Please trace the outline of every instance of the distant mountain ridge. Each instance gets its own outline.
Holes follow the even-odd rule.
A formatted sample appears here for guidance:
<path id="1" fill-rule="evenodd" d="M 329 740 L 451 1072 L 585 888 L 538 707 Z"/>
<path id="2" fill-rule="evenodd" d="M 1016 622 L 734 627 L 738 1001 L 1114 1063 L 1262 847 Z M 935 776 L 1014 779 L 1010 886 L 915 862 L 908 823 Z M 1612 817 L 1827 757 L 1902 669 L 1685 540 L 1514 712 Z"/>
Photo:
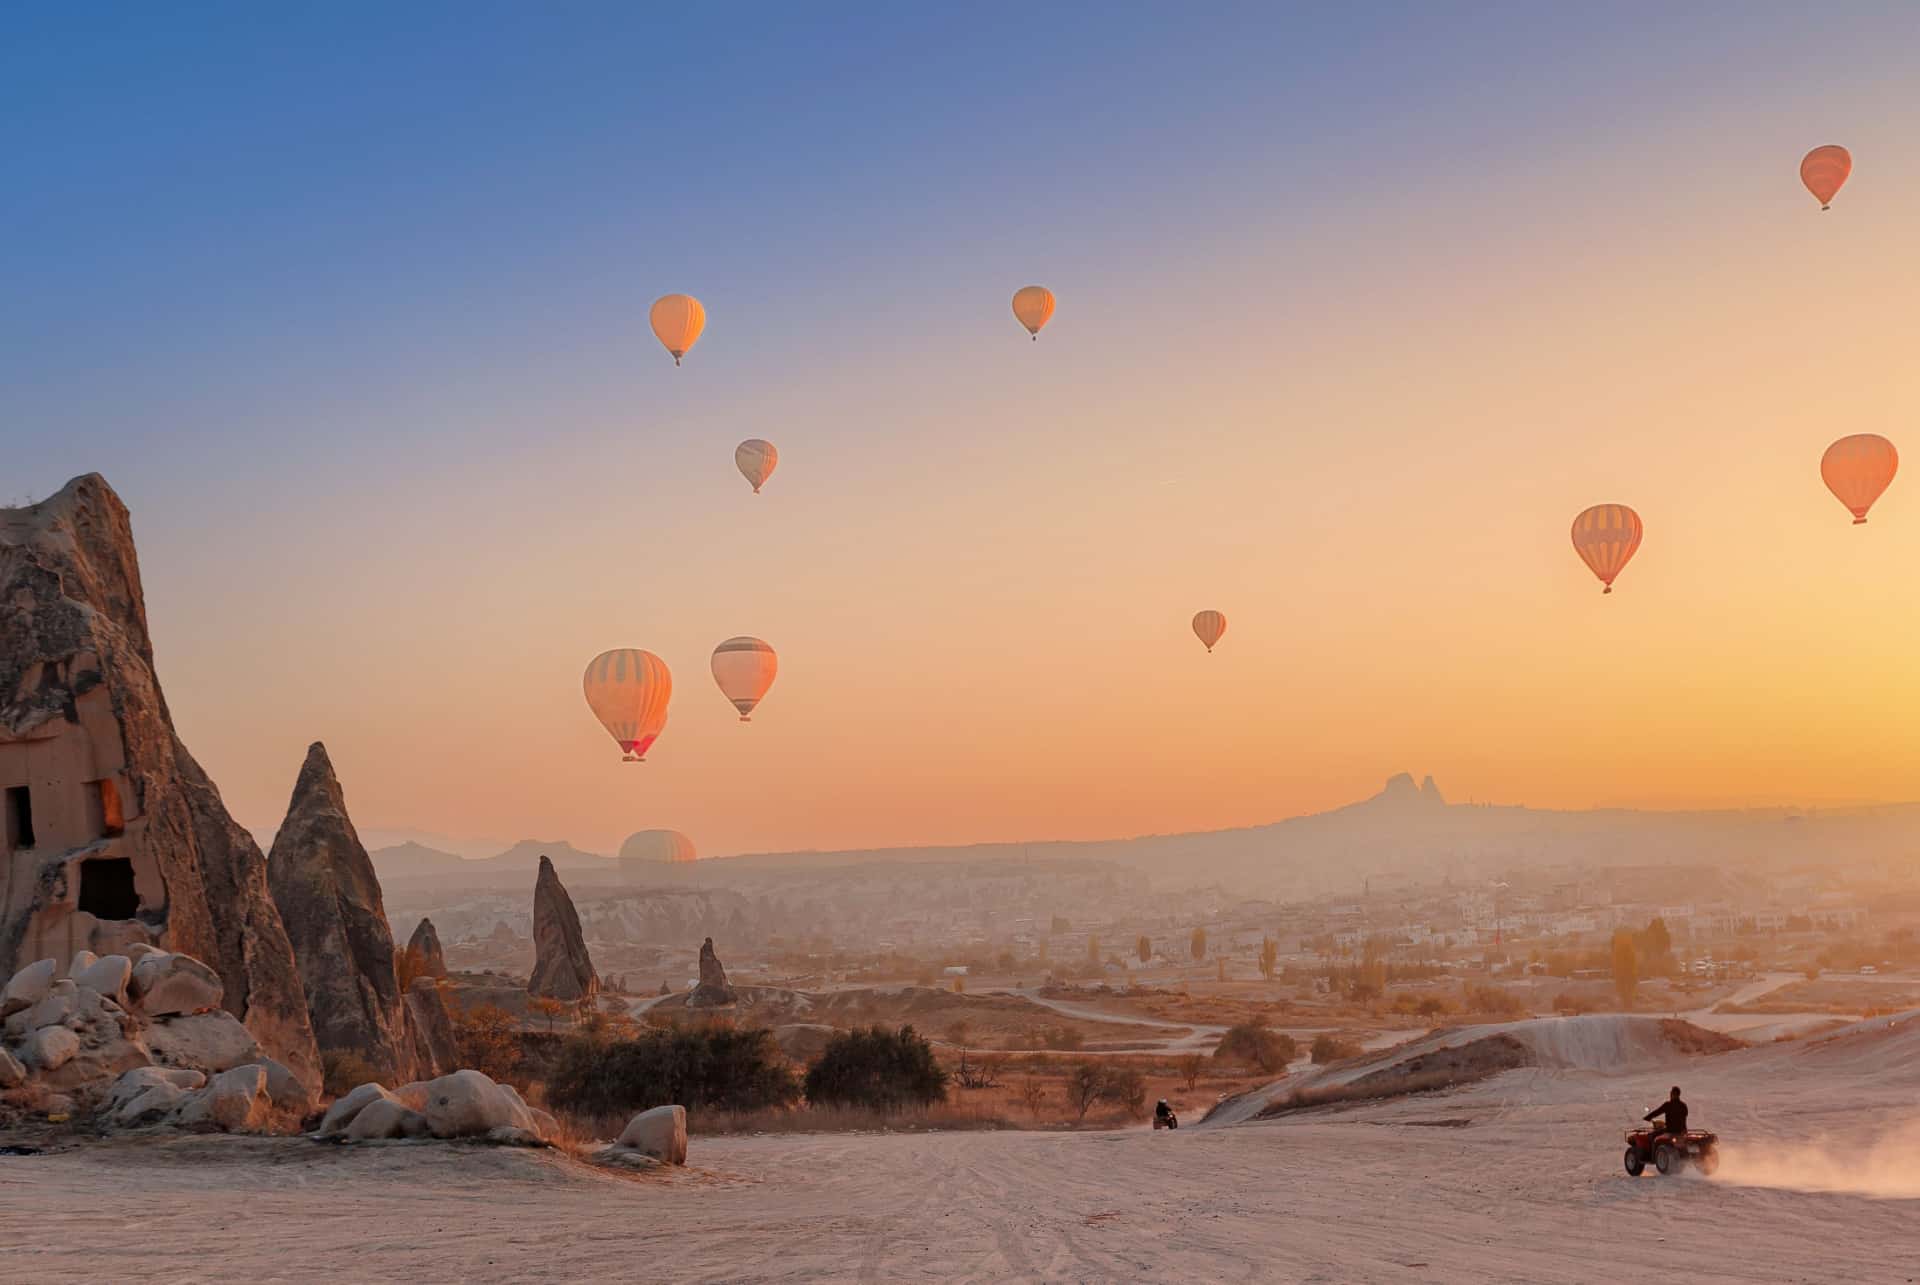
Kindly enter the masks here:
<path id="1" fill-rule="evenodd" d="M 613 858 L 577 849 L 567 841 L 523 839 L 492 857 L 469 859 L 411 841 L 374 850 L 369 854 L 382 883 L 454 876 L 467 882 L 500 883 L 524 875 L 530 889 L 542 855 L 551 859 L 557 871 L 618 878 L 618 864 Z"/>

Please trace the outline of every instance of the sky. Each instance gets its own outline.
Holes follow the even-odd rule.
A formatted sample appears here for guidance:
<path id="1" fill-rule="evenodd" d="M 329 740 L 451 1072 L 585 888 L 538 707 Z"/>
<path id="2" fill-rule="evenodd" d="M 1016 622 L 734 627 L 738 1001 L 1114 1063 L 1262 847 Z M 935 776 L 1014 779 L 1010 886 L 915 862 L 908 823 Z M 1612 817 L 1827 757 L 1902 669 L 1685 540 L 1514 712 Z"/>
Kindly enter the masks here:
<path id="1" fill-rule="evenodd" d="M 1819 455 L 1840 434 L 1875 431 L 1914 451 L 1920 11 L 1909 5 L 1243 5 L 707 6 L 338 4 L 301 11 L 246 5 L 15 7 L 0 18 L 0 503 L 40 499 L 80 472 L 101 471 L 133 510 L 161 678 L 181 732 L 245 824 L 276 825 L 309 741 L 328 744 L 361 829 L 567 839 L 605 852 L 640 827 L 679 827 L 705 852 L 1132 835 L 1249 824 L 1351 802 L 1400 769 L 1433 774 L 1452 798 L 1558 807 L 1819 805 L 1920 796 L 1920 479 L 1900 477 L 1860 528 L 1819 483 Z M 668 727 L 644 765 L 626 765 L 580 697 L 585 662 L 621 645 L 659 653 L 676 679 Z M 1631 503 L 1647 524 L 1641 552 L 1604 599 L 1567 540 L 1572 515 L 1594 502 Z M 712 646 L 739 633 L 772 643 L 781 673 L 751 726 L 739 724 L 707 673 Z M 647 329 L 650 301 L 672 291 L 704 301 L 707 331 L 678 370 Z M 1797 182 L 1800 155 L 1832 141 L 1853 150 L 1855 174 L 1826 214 Z M 773 440 L 780 469 L 757 498 L 733 469 L 736 442 Z M 1029 282 L 1052 288 L 1059 310 L 1034 344 L 1007 301 Z M 1203 607 L 1230 622 L 1213 656 L 1188 629 Z"/>

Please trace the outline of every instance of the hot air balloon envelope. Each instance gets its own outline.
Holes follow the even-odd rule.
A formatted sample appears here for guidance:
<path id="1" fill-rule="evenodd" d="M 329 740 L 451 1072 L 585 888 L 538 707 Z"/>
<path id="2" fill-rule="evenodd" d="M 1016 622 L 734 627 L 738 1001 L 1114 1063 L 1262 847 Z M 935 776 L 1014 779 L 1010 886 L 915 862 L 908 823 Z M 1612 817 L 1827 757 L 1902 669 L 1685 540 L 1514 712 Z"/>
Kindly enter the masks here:
<path id="1" fill-rule="evenodd" d="M 676 365 L 698 340 L 704 328 L 705 315 L 703 306 L 696 298 L 682 294 L 669 294 L 657 299 L 650 310 L 650 323 L 656 336 L 674 358 Z"/>
<path id="2" fill-rule="evenodd" d="M 1826 486 L 1853 513 L 1855 525 L 1866 523 L 1868 511 L 1893 480 L 1898 464 L 1897 450 L 1889 440 L 1876 434 L 1857 434 L 1841 438 L 1831 444 L 1822 457 L 1821 474 Z"/>
<path id="3" fill-rule="evenodd" d="M 735 458 L 737 468 L 750 483 L 756 495 L 760 492 L 761 487 L 774 471 L 778 462 L 778 452 L 772 444 L 761 439 L 749 439 L 736 446 Z"/>
<path id="4" fill-rule="evenodd" d="M 681 832 L 669 829 L 651 829 L 638 832 L 628 837 L 621 847 L 618 856 L 624 868 L 629 862 L 642 865 L 661 864 L 687 864 L 697 860 L 697 852 L 691 840 Z"/>
<path id="5" fill-rule="evenodd" d="M 1572 525 L 1572 541 L 1577 553 L 1604 585 L 1603 593 L 1611 593 L 1614 579 L 1633 556 L 1641 541 L 1643 530 L 1641 519 L 1633 509 L 1620 504 L 1603 504 L 1588 508 L 1577 516 Z"/>
<path id="6" fill-rule="evenodd" d="M 1012 308 L 1015 316 L 1035 339 L 1054 313 L 1055 299 L 1051 291 L 1044 287 L 1031 285 L 1022 288 L 1015 293 L 1012 300 Z"/>
<path id="7" fill-rule="evenodd" d="M 1204 610 L 1197 613 L 1192 620 L 1192 628 L 1197 637 L 1202 641 L 1209 653 L 1225 632 L 1227 624 L 1224 614 L 1214 610 Z"/>
<path id="8" fill-rule="evenodd" d="M 669 669 L 658 656 L 640 649 L 615 649 L 602 653 L 588 665 L 583 678 L 583 689 L 589 707 L 623 751 L 627 761 L 643 761 L 645 753 L 665 727 L 672 684 Z"/>
<path id="9" fill-rule="evenodd" d="M 724 641 L 713 652 L 711 663 L 713 675 L 722 693 L 735 707 L 742 722 L 748 722 L 754 709 L 770 687 L 777 673 L 777 657 L 773 649 L 762 640 L 748 636 L 738 636 Z"/>
<path id="10" fill-rule="evenodd" d="M 1832 200 L 1850 176 L 1852 161 L 1847 148 L 1836 145 L 1827 145 L 1815 148 L 1803 158 L 1800 169 L 1803 184 L 1821 203 L 1821 209 L 1828 209 Z"/>

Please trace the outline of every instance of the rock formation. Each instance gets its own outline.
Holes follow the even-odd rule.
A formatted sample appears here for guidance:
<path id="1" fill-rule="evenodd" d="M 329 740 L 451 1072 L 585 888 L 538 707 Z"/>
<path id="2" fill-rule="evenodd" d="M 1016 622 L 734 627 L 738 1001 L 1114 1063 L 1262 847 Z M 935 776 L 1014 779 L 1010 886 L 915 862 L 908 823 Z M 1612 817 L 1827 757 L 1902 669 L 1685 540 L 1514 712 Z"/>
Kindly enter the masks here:
<path id="1" fill-rule="evenodd" d="M 418 994 L 400 990 L 393 940 L 375 870 L 346 811 L 344 793 L 323 744 L 311 745 L 268 859 L 268 882 L 292 943 L 320 1052 L 350 1054 L 365 1060 L 382 1078 L 409 1079 L 447 1068 L 452 1060 L 452 1029 L 440 997 L 430 980 Z"/>
<path id="2" fill-rule="evenodd" d="M 687 1002 L 689 1007 L 707 1007 L 731 1004 L 736 1001 L 736 993 L 729 984 L 723 967 L 717 957 L 711 937 L 707 937 L 702 944 L 699 959 L 699 982 Z"/>
<path id="3" fill-rule="evenodd" d="M 227 1009 L 275 1056 L 311 1086 L 319 1082 L 318 1058 L 293 953 L 267 887 L 265 863 L 254 840 L 232 820 L 211 780 L 179 741 L 157 679 L 128 511 L 101 477 L 87 474 L 39 505 L 0 511 L 0 847 L 0 974 L 43 959 L 65 960 L 79 951 L 124 955 L 135 944 L 188 953 L 211 966 Z"/>
<path id="4" fill-rule="evenodd" d="M 571 1001 L 595 996 L 600 986 L 584 941 L 577 911 L 549 859 L 543 855 L 540 861 L 533 902 L 533 934 L 537 958 L 528 989 L 531 995 Z"/>
<path id="5" fill-rule="evenodd" d="M 144 948 L 137 961 L 120 954 L 96 959 L 89 951 L 78 952 L 61 978 L 53 960 L 41 960 L 15 974 L 3 991 L 4 1027 L 0 1031 L 0 1088 L 32 1082 L 43 1091 L 58 1091 L 65 1110 L 78 1110 L 102 1127 L 130 1127 L 160 1124 L 237 1130 L 263 1127 L 276 1107 L 296 1117 L 311 1108 L 312 1092 L 290 1069 L 266 1056 L 250 1030 L 224 1008 L 217 974 L 194 958 Z"/>
<path id="6" fill-rule="evenodd" d="M 443 978 L 449 976 L 443 948 L 430 918 L 423 918 L 416 927 L 409 941 L 407 950 L 417 958 L 421 976 Z"/>
<path id="7" fill-rule="evenodd" d="M 550 1113 L 529 1106 L 511 1085 L 497 1083 L 477 1070 L 465 1069 L 432 1080 L 411 1083 L 391 1092 L 378 1083 L 363 1084 L 335 1101 L 323 1117 L 317 1136 L 359 1141 L 393 1138 L 483 1138 L 497 1143 L 535 1145 L 556 1135 L 557 1125 Z"/>

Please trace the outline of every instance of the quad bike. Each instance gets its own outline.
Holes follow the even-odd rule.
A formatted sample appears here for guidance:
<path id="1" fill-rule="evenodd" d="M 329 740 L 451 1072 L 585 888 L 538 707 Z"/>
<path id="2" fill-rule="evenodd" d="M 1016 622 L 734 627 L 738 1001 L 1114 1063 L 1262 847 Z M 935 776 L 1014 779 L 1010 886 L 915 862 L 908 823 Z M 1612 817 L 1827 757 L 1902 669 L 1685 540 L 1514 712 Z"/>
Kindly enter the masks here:
<path id="1" fill-rule="evenodd" d="M 1639 1177 L 1650 1161 L 1662 1176 L 1676 1174 L 1685 1164 L 1693 1163 L 1704 1176 L 1711 1176 L 1718 1168 L 1717 1134 L 1702 1130 L 1687 1130 L 1684 1135 L 1676 1135 L 1649 1124 L 1642 1124 L 1626 1132 L 1625 1170 L 1631 1176 Z"/>
<path id="2" fill-rule="evenodd" d="M 1158 1130 L 1163 1128 L 1174 1129 L 1179 1128 L 1177 1115 L 1170 1111 L 1165 1116 L 1156 1113 L 1153 1119 L 1153 1129 Z"/>

